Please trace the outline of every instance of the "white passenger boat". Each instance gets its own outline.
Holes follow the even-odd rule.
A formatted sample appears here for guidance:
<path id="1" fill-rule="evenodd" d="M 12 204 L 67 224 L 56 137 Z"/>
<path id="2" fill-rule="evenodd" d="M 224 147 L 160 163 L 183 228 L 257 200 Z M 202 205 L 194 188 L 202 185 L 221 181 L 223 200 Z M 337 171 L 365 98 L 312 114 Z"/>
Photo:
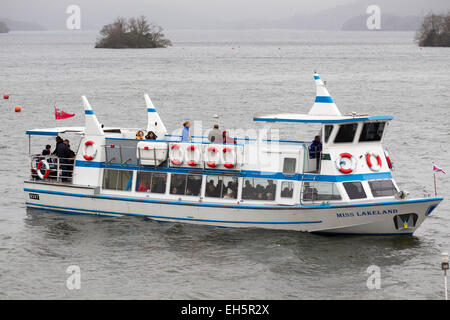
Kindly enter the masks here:
<path id="1" fill-rule="evenodd" d="M 407 193 L 400 190 L 391 175 L 392 161 L 381 143 L 392 116 L 342 115 L 330 96 L 320 76 L 315 73 L 316 93 L 315 103 L 308 114 L 277 114 L 255 117 L 253 121 L 286 123 L 292 126 L 301 123 L 321 126 L 322 150 L 310 149 L 310 142 L 242 137 L 236 137 L 237 143 L 227 144 L 212 143 L 202 136 L 194 136 L 191 142 L 181 142 L 180 136 L 169 135 L 149 97 L 145 95 L 148 117 L 147 131 L 154 131 L 158 137 L 157 141 L 136 139 L 136 129 L 102 127 L 87 100 L 84 96 L 85 127 L 28 130 L 30 149 L 31 177 L 25 183 L 26 207 L 64 213 L 115 216 L 134 215 L 166 222 L 179 222 L 224 227 L 263 228 L 301 231 L 328 234 L 412 235 L 443 199 L 438 197 L 409 199 Z M 80 143 L 74 160 L 34 154 L 31 137 L 37 135 L 49 137 L 76 133 L 80 138 Z"/>

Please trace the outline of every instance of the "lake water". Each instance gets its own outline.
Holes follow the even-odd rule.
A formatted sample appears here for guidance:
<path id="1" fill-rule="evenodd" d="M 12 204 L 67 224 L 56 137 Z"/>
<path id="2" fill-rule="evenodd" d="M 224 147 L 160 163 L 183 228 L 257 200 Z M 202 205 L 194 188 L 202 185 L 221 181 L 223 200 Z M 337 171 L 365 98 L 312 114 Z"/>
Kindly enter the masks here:
<path id="1" fill-rule="evenodd" d="M 450 108 L 450 48 L 418 48 L 412 41 L 414 34 L 406 32 L 305 32 L 285 30 L 232 31 L 167 31 L 175 46 L 167 49 L 125 50 L 94 49 L 96 32 L 67 32 L 13 33 L 0 35 L 0 93 L 10 93 L 10 101 L 1 100 L 0 169 L 2 195 L 0 199 L 0 299 L 313 299 L 443 299 L 443 277 L 440 268 L 440 252 L 450 250 L 450 205 L 446 199 L 412 237 L 327 237 L 296 232 L 213 228 L 179 224 L 162 224 L 137 218 L 103 218 L 57 214 L 43 211 L 25 210 L 22 182 L 28 178 L 28 139 L 24 131 L 34 128 L 83 125 L 81 94 L 88 97 L 100 121 L 108 126 L 146 127 L 146 113 L 143 93 L 150 95 L 169 131 L 179 128 L 186 119 L 203 120 L 204 130 L 213 124 L 213 114 L 219 114 L 222 128 L 253 128 L 252 115 L 257 114 L 287 112 L 306 113 L 311 106 L 315 95 L 313 71 L 319 72 L 341 111 L 395 116 L 384 143 L 388 147 L 395 166 L 394 176 L 401 189 L 420 197 L 433 193 L 432 161 L 450 172 Z M 315 132 L 307 126 L 277 125 L 284 137 L 310 140 Z M 67 267 L 77 265 L 81 270 L 81 290 L 66 289 Z M 367 268 L 373 264 L 381 268 L 381 289 L 369 290 L 366 284 L 368 277 Z M 438 195 L 450 198 L 449 175 L 439 174 L 438 179 Z M 66 120 L 54 120 L 54 104 L 77 116 Z M 42 137 L 36 148 L 40 151 L 48 141 Z M 14 105 L 22 105 L 22 113 L 14 113 Z"/>

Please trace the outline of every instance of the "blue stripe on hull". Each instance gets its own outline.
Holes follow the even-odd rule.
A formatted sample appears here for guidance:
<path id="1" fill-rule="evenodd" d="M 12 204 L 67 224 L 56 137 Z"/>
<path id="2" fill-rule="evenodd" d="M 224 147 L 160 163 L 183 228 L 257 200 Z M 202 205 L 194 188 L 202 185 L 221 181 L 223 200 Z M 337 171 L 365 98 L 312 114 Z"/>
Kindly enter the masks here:
<path id="1" fill-rule="evenodd" d="M 32 206 L 39 206 L 45 209 L 55 211 L 75 213 L 83 214 L 102 215 L 124 215 L 145 217 L 157 219 L 183 220 L 192 221 L 206 222 L 223 223 L 230 223 L 253 224 L 308 224 L 323 223 L 320 220 L 316 221 L 267 221 L 237 221 L 219 220 L 205 219 L 183 218 L 178 217 L 158 216 L 151 215 L 145 214 L 137 214 L 96 210 L 81 209 L 77 208 L 55 206 L 26 202 L 26 205 L 35 208 Z M 76 211 L 82 211 L 86 213 L 84 213 Z"/>
<path id="2" fill-rule="evenodd" d="M 135 202 L 154 203 L 175 205 L 179 205 L 203 207 L 216 207 L 223 208 L 246 209 L 271 210 L 284 210 L 301 209 L 305 210 L 316 209 L 341 208 L 356 207 L 373 207 L 389 205 L 397 205 L 415 203 L 438 201 L 442 201 L 444 198 L 433 198 L 409 200 L 403 200 L 386 202 L 370 203 L 345 204 L 339 205 L 305 205 L 283 206 L 245 205 L 246 204 L 238 205 L 234 205 L 207 203 L 163 200 L 149 199 L 142 199 L 104 195 L 80 194 L 37 189 L 24 188 L 24 191 L 48 194 L 68 196 L 74 197 L 102 199 Z"/>

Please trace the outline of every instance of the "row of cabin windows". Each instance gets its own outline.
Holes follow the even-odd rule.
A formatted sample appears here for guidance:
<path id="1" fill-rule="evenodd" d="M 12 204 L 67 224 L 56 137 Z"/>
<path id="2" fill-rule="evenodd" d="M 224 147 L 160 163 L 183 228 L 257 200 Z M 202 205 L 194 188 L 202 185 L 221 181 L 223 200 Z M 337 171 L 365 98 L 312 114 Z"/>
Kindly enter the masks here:
<path id="1" fill-rule="evenodd" d="M 260 200 L 271 201 L 275 200 L 277 190 L 277 186 L 274 180 L 270 179 L 252 178 L 243 178 L 242 199 L 247 200 Z M 205 192 L 205 197 L 210 198 L 237 199 L 238 189 L 238 178 L 231 176 L 220 176 L 208 175 Z M 342 199 L 335 183 L 323 182 L 304 182 L 302 192 L 302 201 L 334 201 Z M 169 193 L 176 195 L 186 195 L 197 196 L 201 195 L 202 175 L 172 174 Z M 143 172 L 137 172 L 135 191 L 140 192 L 155 193 L 164 194 L 166 191 L 167 179 L 167 173 Z M 104 171 L 103 182 L 103 189 L 129 191 L 131 190 L 133 177 L 132 171 L 109 169 Z M 385 180 L 373 180 L 368 182 L 373 196 L 378 197 L 393 196 L 397 191 L 391 179 Z M 344 189 L 351 200 L 368 198 L 361 182 L 357 181 L 343 182 Z M 290 181 L 281 181 L 280 198 L 292 199 L 294 190 L 294 183 Z"/>
<path id="2" fill-rule="evenodd" d="M 361 133 L 359 137 L 359 142 L 381 141 L 385 127 L 386 122 L 370 122 L 368 123 L 364 123 Z M 339 125 L 339 128 L 334 140 L 334 143 L 349 143 L 353 142 L 358 127 L 358 123 Z M 333 125 L 325 125 L 325 141 L 327 144 L 333 130 Z"/>

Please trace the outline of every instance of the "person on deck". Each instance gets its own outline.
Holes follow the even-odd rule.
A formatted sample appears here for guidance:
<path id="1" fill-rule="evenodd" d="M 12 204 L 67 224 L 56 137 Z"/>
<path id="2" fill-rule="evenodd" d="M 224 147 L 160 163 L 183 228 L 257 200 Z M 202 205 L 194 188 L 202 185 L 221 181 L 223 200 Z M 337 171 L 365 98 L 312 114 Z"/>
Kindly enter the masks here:
<path id="1" fill-rule="evenodd" d="M 188 142 L 192 140 L 191 136 L 190 135 L 189 128 L 190 130 L 190 123 L 191 122 L 187 121 L 183 123 L 182 137 L 181 140 L 183 142 Z"/>
<path id="2" fill-rule="evenodd" d="M 315 138 L 312 142 L 309 148 L 309 153 L 310 159 L 314 159 L 314 157 L 317 161 L 316 169 L 319 170 L 320 163 L 321 157 L 322 148 L 321 137 L 319 136 L 315 136 Z"/>
<path id="3" fill-rule="evenodd" d="M 45 149 L 42 151 L 42 155 L 46 156 L 51 154 L 51 147 L 50 145 L 46 145 Z"/>
<path id="4" fill-rule="evenodd" d="M 223 143 L 223 137 L 222 133 L 219 129 L 219 125 L 217 124 L 215 124 L 213 128 L 214 129 L 211 129 L 208 136 L 208 140 L 211 142 L 216 143 Z"/>
<path id="5" fill-rule="evenodd" d="M 235 139 L 230 137 L 228 132 L 227 131 L 223 131 L 222 136 L 223 134 L 223 143 L 226 144 L 236 144 L 236 140 Z"/>
<path id="6" fill-rule="evenodd" d="M 157 138 L 156 134 L 152 131 L 149 131 L 145 137 L 145 139 L 150 140 L 156 140 Z"/>

